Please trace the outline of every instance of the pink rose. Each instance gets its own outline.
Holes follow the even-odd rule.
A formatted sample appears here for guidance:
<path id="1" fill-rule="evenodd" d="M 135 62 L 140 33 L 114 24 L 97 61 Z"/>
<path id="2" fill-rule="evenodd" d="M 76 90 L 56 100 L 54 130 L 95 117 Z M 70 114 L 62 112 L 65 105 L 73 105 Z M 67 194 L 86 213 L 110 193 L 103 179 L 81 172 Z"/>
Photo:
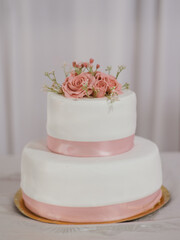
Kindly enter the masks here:
<path id="1" fill-rule="evenodd" d="M 95 79 L 98 80 L 102 80 L 108 82 L 109 75 L 106 74 L 101 72 L 97 72 L 95 76 Z"/>
<path id="2" fill-rule="evenodd" d="M 121 88 L 123 87 L 121 85 L 114 76 L 109 75 L 108 84 L 108 92 L 112 92 L 118 94 L 118 95 L 122 93 Z"/>
<path id="3" fill-rule="evenodd" d="M 64 93 L 65 97 L 72 98 L 82 98 L 85 96 L 91 95 L 93 92 L 92 88 L 95 81 L 95 78 L 91 74 L 82 72 L 84 73 L 82 73 L 76 76 L 75 75 L 71 75 L 68 77 L 67 77 L 65 81 L 62 85 L 62 89 Z"/>
<path id="4" fill-rule="evenodd" d="M 104 97 L 107 91 L 108 87 L 107 82 L 103 80 L 96 80 L 95 84 L 94 85 L 94 89 L 96 92 L 96 97 L 99 98 Z"/>
<path id="5" fill-rule="evenodd" d="M 113 92 L 119 94 L 121 94 L 122 93 L 121 88 L 122 86 L 121 85 L 114 76 L 106 74 L 101 72 L 97 72 L 95 76 L 96 80 L 102 80 L 106 82 L 107 84 L 107 90 L 109 93 Z"/>

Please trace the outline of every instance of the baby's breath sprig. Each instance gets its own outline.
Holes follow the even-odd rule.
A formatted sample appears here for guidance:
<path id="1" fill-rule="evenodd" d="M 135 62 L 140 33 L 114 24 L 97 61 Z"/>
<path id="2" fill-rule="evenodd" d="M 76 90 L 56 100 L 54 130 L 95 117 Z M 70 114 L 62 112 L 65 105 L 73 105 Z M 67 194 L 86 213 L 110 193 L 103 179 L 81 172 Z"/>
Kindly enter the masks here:
<path id="1" fill-rule="evenodd" d="M 112 71 L 112 66 L 107 66 L 105 70 L 106 71 L 107 71 L 110 76 L 111 69 Z"/>
<path id="2" fill-rule="evenodd" d="M 116 79 L 117 79 L 119 75 L 122 71 L 123 70 L 126 68 L 125 66 L 121 65 L 119 67 L 118 65 L 118 70 L 116 75 Z"/>
<path id="3" fill-rule="evenodd" d="M 43 91 L 48 92 L 52 92 L 60 94 L 63 94 L 62 88 L 60 86 L 59 90 L 54 89 L 53 87 L 49 87 L 46 85 L 43 86 Z"/>
<path id="4" fill-rule="evenodd" d="M 63 94 L 63 92 L 60 84 L 57 82 L 55 74 L 55 71 L 50 71 L 52 72 L 45 72 L 45 76 L 47 76 L 52 82 L 52 83 L 51 87 L 49 87 L 46 85 L 44 86 L 44 90 L 47 91 L 54 92 L 59 94 Z"/>
<path id="5" fill-rule="evenodd" d="M 59 85 L 57 82 L 55 74 L 55 71 L 54 70 L 50 72 L 45 72 L 45 76 L 46 76 L 54 83 L 58 85 Z"/>
<path id="6" fill-rule="evenodd" d="M 64 64 L 62 66 L 66 79 L 67 78 L 72 70 L 72 69 L 65 61 Z M 69 67 L 69 68 L 67 71 L 67 67 Z"/>
<path id="7" fill-rule="evenodd" d="M 122 90 L 127 89 L 129 89 L 129 83 L 126 83 L 122 85 Z"/>
<path id="8" fill-rule="evenodd" d="M 118 100 L 118 94 L 116 92 L 112 91 L 110 94 L 106 94 L 107 99 L 112 103 L 117 100 Z"/>

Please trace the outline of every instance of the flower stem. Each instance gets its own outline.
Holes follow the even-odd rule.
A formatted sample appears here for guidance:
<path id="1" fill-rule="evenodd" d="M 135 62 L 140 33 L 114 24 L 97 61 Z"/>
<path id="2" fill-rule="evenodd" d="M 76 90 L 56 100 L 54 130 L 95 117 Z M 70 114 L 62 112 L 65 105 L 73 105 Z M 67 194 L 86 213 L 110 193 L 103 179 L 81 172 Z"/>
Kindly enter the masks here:
<path id="1" fill-rule="evenodd" d="M 118 65 L 118 70 L 116 76 L 116 80 L 123 69 L 124 70 L 126 67 L 122 65 L 120 65 L 119 67 Z"/>

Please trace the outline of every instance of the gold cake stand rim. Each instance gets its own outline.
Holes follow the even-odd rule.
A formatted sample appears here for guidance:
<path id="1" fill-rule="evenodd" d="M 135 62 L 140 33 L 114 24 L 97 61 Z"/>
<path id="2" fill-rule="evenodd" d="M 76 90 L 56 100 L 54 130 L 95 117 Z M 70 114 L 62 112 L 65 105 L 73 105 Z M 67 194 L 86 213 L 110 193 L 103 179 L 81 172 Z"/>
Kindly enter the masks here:
<path id="1" fill-rule="evenodd" d="M 20 189 L 17 191 L 14 197 L 14 203 L 18 210 L 25 216 L 38 221 L 48 223 L 54 224 L 69 225 L 80 225 L 99 224 L 105 224 L 125 222 L 135 220 L 143 217 L 155 212 L 161 208 L 170 201 L 170 193 L 166 187 L 164 186 L 161 187 L 162 192 L 162 196 L 159 202 L 153 208 L 134 216 L 127 218 L 118 220 L 102 222 L 69 222 L 53 220 L 47 219 L 39 216 L 30 211 L 25 205 L 22 196 L 22 190 Z"/>

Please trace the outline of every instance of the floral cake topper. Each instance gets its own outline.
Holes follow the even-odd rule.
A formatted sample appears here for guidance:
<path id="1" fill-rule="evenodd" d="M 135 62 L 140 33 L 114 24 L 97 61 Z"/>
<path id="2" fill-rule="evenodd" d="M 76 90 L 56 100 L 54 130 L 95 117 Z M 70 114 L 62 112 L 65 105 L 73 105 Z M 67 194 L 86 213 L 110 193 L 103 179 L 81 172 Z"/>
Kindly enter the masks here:
<path id="1" fill-rule="evenodd" d="M 126 83 L 123 85 L 117 81 L 119 75 L 125 68 L 123 65 L 119 66 L 115 77 L 110 74 L 112 68 L 113 67 L 109 66 L 104 70 L 108 72 L 106 73 L 99 71 L 100 65 L 98 64 L 94 67 L 93 62 L 94 64 L 94 59 L 90 58 L 89 62 L 84 62 L 76 63 L 75 60 L 72 64 L 72 69 L 67 72 L 66 69 L 66 65 L 63 66 L 65 75 L 65 81 L 61 84 L 56 81 L 55 71 L 50 72 L 46 72 L 45 75 L 52 81 L 52 85 L 50 87 L 46 85 L 44 87 L 44 91 L 54 92 L 58 94 L 61 94 L 68 98 L 82 98 L 86 97 L 93 98 L 98 98 L 107 97 L 111 99 L 123 93 L 122 90 L 129 88 L 129 84 Z"/>

